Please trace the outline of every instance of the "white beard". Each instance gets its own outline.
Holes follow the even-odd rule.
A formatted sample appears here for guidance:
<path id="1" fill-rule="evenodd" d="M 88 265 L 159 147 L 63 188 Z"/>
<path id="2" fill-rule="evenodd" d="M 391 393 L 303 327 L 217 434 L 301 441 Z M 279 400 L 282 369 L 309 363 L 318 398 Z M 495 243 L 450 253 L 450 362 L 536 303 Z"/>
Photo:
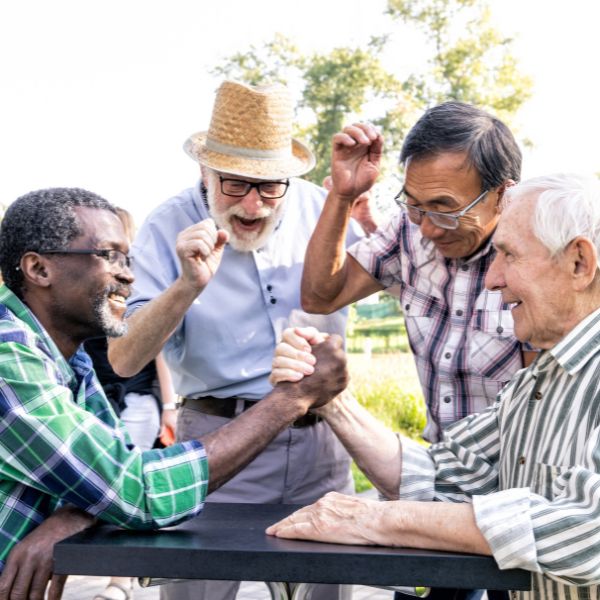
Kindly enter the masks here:
<path id="1" fill-rule="evenodd" d="M 265 245 L 279 221 L 283 206 L 283 201 L 276 208 L 262 207 L 255 215 L 249 216 L 242 207 L 236 204 L 226 209 L 222 210 L 217 207 L 215 197 L 216 193 L 217 179 L 216 175 L 211 173 L 207 178 L 207 198 L 210 214 L 219 228 L 229 232 L 229 244 L 236 250 L 240 252 L 248 252 L 259 249 Z M 235 232 L 230 219 L 234 216 L 249 219 L 264 218 L 264 224 L 260 231 L 246 233 L 242 236 Z"/>
<path id="2" fill-rule="evenodd" d="M 128 326 L 125 320 L 119 319 L 113 315 L 110 307 L 108 298 L 105 295 L 103 298 L 99 298 L 94 305 L 94 311 L 99 325 L 100 325 L 103 332 L 107 337 L 122 337 L 127 331 Z"/>

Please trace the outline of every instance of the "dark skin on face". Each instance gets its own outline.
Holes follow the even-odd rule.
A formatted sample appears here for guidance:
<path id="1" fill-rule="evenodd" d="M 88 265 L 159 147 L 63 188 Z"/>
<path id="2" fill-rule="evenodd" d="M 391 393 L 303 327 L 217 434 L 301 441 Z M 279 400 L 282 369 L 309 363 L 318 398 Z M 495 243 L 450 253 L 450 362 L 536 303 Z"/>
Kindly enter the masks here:
<path id="1" fill-rule="evenodd" d="M 22 257 L 21 264 L 25 280 L 24 300 L 36 315 L 66 358 L 71 357 L 84 340 L 104 333 L 94 310 L 94 299 L 107 299 L 111 317 L 119 321 L 124 318 L 126 305 L 118 296 L 127 297 L 134 277 L 129 269 L 111 265 L 103 258 L 93 255 L 45 255 L 29 252 Z M 129 248 L 126 234 L 118 216 L 109 211 L 84 207 L 75 208 L 83 234 L 69 244 L 69 249 L 117 249 L 126 254 Z M 107 289 L 114 292 L 107 298 Z"/>
<path id="2" fill-rule="evenodd" d="M 207 491 L 214 491 L 241 470 L 259 454 L 276 435 L 312 408 L 318 408 L 330 401 L 346 387 L 348 380 L 342 338 L 334 335 L 313 349 L 318 362 L 314 373 L 297 384 L 280 383 L 262 400 L 230 422 L 200 439 L 206 450 L 210 475 Z M 134 280 L 128 269 L 121 270 L 98 256 L 64 256 L 29 253 L 20 261 L 25 279 L 25 301 L 50 334 L 65 357 L 69 357 L 96 326 L 92 298 L 112 285 L 122 290 Z M 64 512 L 57 511 L 11 550 L 6 568 L 0 579 L 0 600 L 15 600 L 26 597 L 35 600 L 42 600 L 47 582 L 52 575 L 52 549 L 55 543 L 91 525 L 94 518 L 72 507 Z M 79 208 L 78 213 L 85 233 L 70 245 L 71 249 L 96 248 L 112 248 L 127 252 L 127 241 L 120 220 L 110 212 Z M 48 596 L 49 600 L 59 600 L 65 577 L 55 577 Z M 113 302 L 112 313 L 117 319 L 124 311 L 119 302 Z M 63 303 L 59 317 L 53 314 L 58 299 Z"/>
<path id="3" fill-rule="evenodd" d="M 458 212 L 472 202 L 483 191 L 481 177 L 474 167 L 469 164 L 467 154 L 463 152 L 448 152 L 421 158 L 409 159 L 407 165 L 404 191 L 410 203 L 424 210 L 440 212 Z M 505 186 L 501 186 L 490 191 L 484 199 L 460 219 L 458 229 L 448 230 L 435 226 L 427 216 L 423 217 L 420 227 L 423 236 L 432 241 L 441 254 L 448 258 L 466 258 L 478 251 L 489 239 L 495 228 L 499 218 L 498 203 Z"/>

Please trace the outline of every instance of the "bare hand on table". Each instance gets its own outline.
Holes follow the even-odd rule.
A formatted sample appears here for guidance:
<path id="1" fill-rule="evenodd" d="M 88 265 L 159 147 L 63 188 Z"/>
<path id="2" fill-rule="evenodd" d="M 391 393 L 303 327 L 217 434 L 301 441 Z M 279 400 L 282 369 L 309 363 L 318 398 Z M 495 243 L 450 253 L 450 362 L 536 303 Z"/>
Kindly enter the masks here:
<path id="1" fill-rule="evenodd" d="M 60 600 L 67 575 L 53 575 L 53 550 L 56 543 L 85 529 L 95 523 L 95 518 L 85 512 L 71 506 L 66 506 L 59 509 L 38 526 L 11 550 L 0 578 L 0 600 L 43 600 L 47 584 L 51 581 L 47 600 Z"/>
<path id="2" fill-rule="evenodd" d="M 386 537 L 386 528 L 384 524 L 384 519 L 379 518 L 385 514 L 387 503 L 342 494 L 335 492 L 330 492 L 315 503 L 300 509 L 284 519 L 266 529 L 266 534 L 283 538 L 300 539 L 334 543 L 364 545 L 387 545 L 389 541 Z"/>

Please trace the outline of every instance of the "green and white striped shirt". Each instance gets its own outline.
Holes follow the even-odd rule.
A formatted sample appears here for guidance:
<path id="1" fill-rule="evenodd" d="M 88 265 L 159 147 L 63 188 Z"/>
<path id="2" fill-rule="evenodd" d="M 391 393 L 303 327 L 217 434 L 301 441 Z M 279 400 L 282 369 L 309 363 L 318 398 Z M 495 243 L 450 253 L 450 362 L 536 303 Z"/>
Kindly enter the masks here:
<path id="1" fill-rule="evenodd" d="M 482 413 L 465 418 L 447 429 L 443 441 L 426 449 L 403 439 L 403 459 L 400 495 L 401 499 L 472 502 L 478 526 L 488 542 L 501 569 L 520 568 L 532 571 L 532 592 L 512 593 L 516 599 L 600 599 L 600 309 L 583 321 L 552 349 L 541 353 L 530 367 L 519 371 L 499 395 L 497 403 Z"/>

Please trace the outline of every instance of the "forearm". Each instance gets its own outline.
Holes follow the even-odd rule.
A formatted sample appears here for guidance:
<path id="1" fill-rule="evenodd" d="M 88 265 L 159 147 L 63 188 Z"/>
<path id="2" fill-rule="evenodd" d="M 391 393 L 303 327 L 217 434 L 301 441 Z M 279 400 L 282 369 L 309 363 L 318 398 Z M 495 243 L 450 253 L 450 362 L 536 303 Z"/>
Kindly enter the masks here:
<path id="1" fill-rule="evenodd" d="M 343 305 L 337 306 L 335 301 L 342 291 L 346 282 L 346 256 L 345 239 L 351 212 L 352 203 L 341 200 L 331 191 L 325 203 L 323 210 L 307 247 L 303 271 L 301 290 L 303 308 L 309 312 L 330 313 Z"/>
<path id="2" fill-rule="evenodd" d="M 108 348 L 108 357 L 111 364 L 116 373 L 123 377 L 130 377 L 136 374 L 149 362 L 156 358 L 164 345 L 183 318 L 192 303 L 201 291 L 178 279 L 168 289 L 132 314 L 127 320 L 128 330 L 125 336 L 111 339 Z"/>
<path id="3" fill-rule="evenodd" d="M 306 413 L 311 402 L 311 398 L 298 395 L 293 384 L 280 384 L 270 394 L 226 425 L 201 438 L 207 454 L 209 469 L 209 493 L 215 490 L 241 470 L 255 458 L 275 437 L 295 420 Z"/>
<path id="4" fill-rule="evenodd" d="M 427 549 L 434 549 L 486 555 L 492 555 L 491 550 L 486 540 L 477 526 L 472 505 L 464 503 L 423 502 L 398 501 L 391 503 L 381 503 L 382 510 L 376 527 L 387 540 L 388 545 Z"/>
<path id="5" fill-rule="evenodd" d="M 176 402 L 176 397 L 175 392 L 173 387 L 172 376 L 162 353 L 159 353 L 156 357 L 156 364 L 157 376 L 162 400 L 162 404 Z"/>
<path id="6" fill-rule="evenodd" d="M 341 442 L 360 468 L 368 478 L 387 499 L 398 499 L 401 471 L 401 448 L 397 435 L 384 425 L 362 406 L 358 402 L 352 395 L 344 393 L 328 405 L 318 411 L 323 416 Z"/>
<path id="7" fill-rule="evenodd" d="M 98 521 L 94 516 L 73 505 L 67 504 L 56 510 L 44 523 L 50 523 L 59 534 L 64 534 L 64 538 L 68 536 L 92 526 Z"/>

